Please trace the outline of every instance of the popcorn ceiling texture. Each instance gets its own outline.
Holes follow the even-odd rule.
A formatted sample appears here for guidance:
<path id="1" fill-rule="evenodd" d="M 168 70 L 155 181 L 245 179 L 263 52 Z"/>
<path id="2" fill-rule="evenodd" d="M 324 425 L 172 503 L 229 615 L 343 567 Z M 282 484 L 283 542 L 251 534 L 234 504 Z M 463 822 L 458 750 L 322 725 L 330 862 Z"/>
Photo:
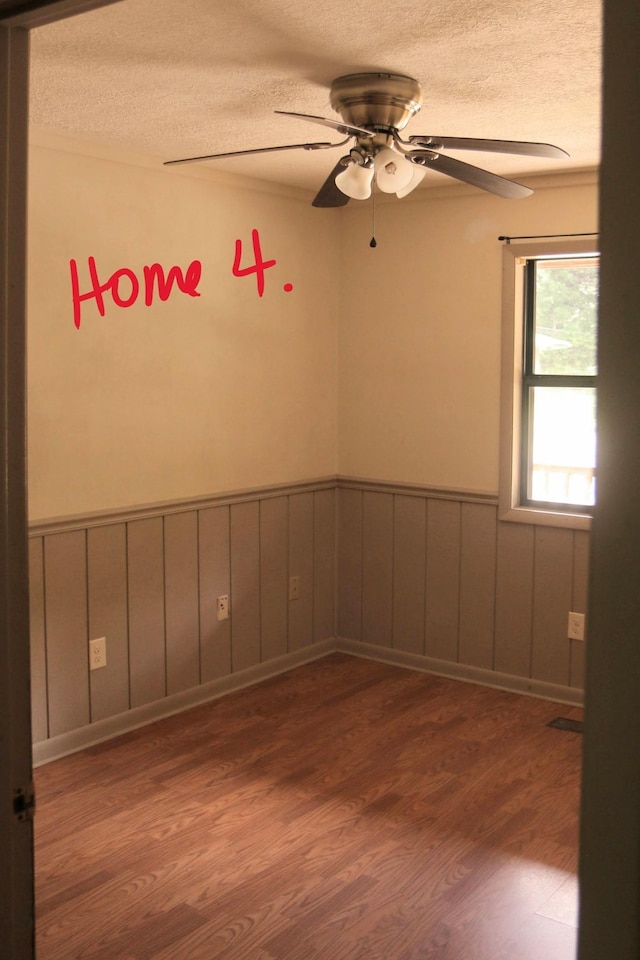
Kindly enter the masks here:
<path id="1" fill-rule="evenodd" d="M 233 0 L 125 0 L 119 3 L 33 31 L 31 120 L 35 127 L 137 151 L 159 161 L 204 153 L 341 138 L 325 128 L 273 114 L 279 109 L 336 117 L 329 104 L 329 88 L 334 77 L 360 71 L 398 72 L 417 78 L 423 87 L 424 106 L 403 133 L 533 140 L 555 143 L 572 154 L 569 160 L 548 160 L 457 152 L 457 157 L 507 176 L 590 168 L 599 162 L 600 118 L 600 5 L 598 0 L 533 0 L 521 5 L 508 0 L 406 0 L 401 4 L 370 0 Z M 338 151 L 294 152 L 214 162 L 217 169 L 315 191 L 342 154 Z M 435 173 L 425 178 L 425 187 L 454 182 Z"/>

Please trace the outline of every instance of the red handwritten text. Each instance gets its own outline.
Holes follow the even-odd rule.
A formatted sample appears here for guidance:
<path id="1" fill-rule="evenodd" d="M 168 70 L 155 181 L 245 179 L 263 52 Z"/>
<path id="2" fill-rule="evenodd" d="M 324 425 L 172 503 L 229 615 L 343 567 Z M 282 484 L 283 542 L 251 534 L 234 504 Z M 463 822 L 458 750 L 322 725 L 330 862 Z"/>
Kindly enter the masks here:
<path id="1" fill-rule="evenodd" d="M 232 272 L 235 277 L 243 277 L 255 273 L 259 298 L 263 296 L 265 283 L 264 273 L 266 269 L 276 265 L 276 260 L 263 260 L 262 255 L 259 233 L 257 229 L 252 229 L 252 236 L 253 249 L 255 261 L 252 265 L 242 268 L 240 264 L 242 257 L 242 242 L 239 238 L 235 242 L 235 254 Z"/>
<path id="2" fill-rule="evenodd" d="M 100 282 L 94 257 L 88 257 L 88 266 L 91 288 L 87 293 L 80 293 L 77 262 L 73 258 L 70 262 L 74 323 L 78 330 L 81 324 L 81 305 L 84 301 L 95 299 L 99 314 L 103 317 L 105 313 L 104 295 L 109 292 L 114 303 L 118 307 L 130 307 L 135 303 L 140 292 L 140 282 L 134 271 L 125 267 L 115 271 L 104 283 Z M 201 278 L 202 266 L 200 260 L 193 260 L 184 272 L 177 266 L 172 266 L 166 275 L 163 267 L 157 262 L 143 268 L 144 303 L 147 307 L 152 305 L 155 291 L 161 301 L 167 301 L 175 283 L 181 292 L 192 297 L 200 297 L 197 287 Z"/>

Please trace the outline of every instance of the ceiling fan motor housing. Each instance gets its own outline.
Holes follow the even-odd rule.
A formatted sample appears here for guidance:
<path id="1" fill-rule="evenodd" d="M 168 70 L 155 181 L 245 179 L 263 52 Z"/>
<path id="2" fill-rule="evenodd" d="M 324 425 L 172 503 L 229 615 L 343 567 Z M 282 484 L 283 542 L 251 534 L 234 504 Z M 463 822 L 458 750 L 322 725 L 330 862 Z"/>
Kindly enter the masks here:
<path id="1" fill-rule="evenodd" d="M 333 109 L 342 117 L 345 122 L 355 126 L 379 130 L 392 129 L 401 130 L 420 109 L 422 104 L 422 94 L 420 84 L 414 79 L 406 76 L 386 73 L 360 73 L 339 77 L 333 82 L 330 92 L 330 102 Z"/>

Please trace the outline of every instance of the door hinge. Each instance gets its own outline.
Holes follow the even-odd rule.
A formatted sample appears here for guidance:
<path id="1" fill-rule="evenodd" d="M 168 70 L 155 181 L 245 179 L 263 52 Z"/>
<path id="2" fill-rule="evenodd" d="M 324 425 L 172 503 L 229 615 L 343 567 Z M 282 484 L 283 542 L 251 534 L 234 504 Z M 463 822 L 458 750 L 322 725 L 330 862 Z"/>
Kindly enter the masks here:
<path id="1" fill-rule="evenodd" d="M 18 787 L 14 790 L 13 805 L 14 816 L 17 821 L 33 820 L 35 812 L 35 786 L 32 780 L 27 786 Z"/>

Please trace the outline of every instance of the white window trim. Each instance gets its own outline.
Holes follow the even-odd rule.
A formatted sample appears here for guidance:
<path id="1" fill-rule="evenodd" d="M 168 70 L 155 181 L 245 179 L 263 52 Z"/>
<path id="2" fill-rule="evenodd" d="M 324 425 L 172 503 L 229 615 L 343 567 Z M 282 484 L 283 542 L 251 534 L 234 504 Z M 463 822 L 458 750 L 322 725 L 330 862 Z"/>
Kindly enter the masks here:
<path id="1" fill-rule="evenodd" d="M 588 514 L 532 507 L 519 505 L 521 420 L 524 324 L 523 317 L 524 272 L 526 259 L 555 255 L 598 254 L 597 236 L 584 238 L 541 239 L 528 242 L 505 243 L 503 250 L 501 402 L 500 464 L 498 513 L 501 520 L 587 530 L 591 527 L 591 518 Z"/>

